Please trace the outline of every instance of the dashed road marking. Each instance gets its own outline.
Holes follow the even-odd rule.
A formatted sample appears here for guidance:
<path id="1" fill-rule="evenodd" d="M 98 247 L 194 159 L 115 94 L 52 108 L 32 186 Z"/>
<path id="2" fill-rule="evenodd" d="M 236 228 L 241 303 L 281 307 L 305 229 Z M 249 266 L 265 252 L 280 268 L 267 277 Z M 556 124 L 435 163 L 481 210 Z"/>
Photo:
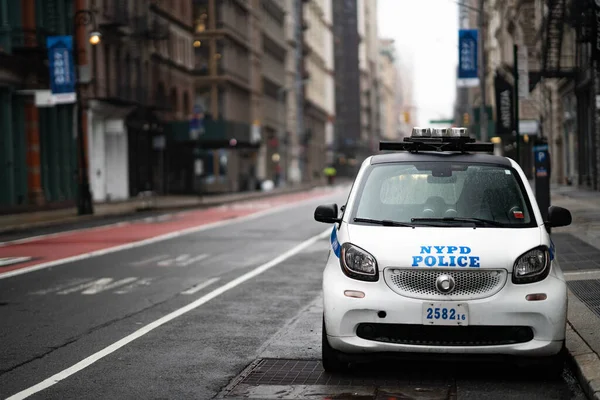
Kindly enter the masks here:
<path id="1" fill-rule="evenodd" d="M 93 251 L 56 260 L 46 262 L 6 272 L 0 273 L 0 279 L 5 279 L 20 275 L 29 273 L 82 260 L 140 247 L 208 230 L 255 220 L 270 215 L 282 212 L 289 209 L 298 207 L 302 205 L 317 201 L 322 197 L 328 196 L 333 193 L 324 193 L 317 196 L 295 201 L 293 200 L 286 204 L 279 206 L 275 206 L 268 209 L 247 215 L 230 219 L 226 219 L 202 225 L 188 228 L 155 236 L 150 238 L 115 246 Z M 31 237 L 20 241 L 21 243 L 27 241 L 33 240 Z M 6 242 L 12 244 L 17 243 L 17 241 L 12 242 Z M 61 234 L 54 234 L 55 237 Z"/>
<path id="2" fill-rule="evenodd" d="M 116 294 L 125 294 L 130 292 L 139 287 L 150 285 L 154 278 L 145 278 L 129 277 L 118 279 L 106 277 L 100 278 L 80 278 L 72 279 L 64 283 L 48 288 L 29 293 L 31 295 L 46 295 L 50 294 L 67 295 L 78 292 L 82 295 L 93 295 L 105 292 L 112 291 Z"/>
<path id="3" fill-rule="evenodd" d="M 331 230 L 328 228 L 327 230 L 310 238 L 266 263 L 238 277 L 219 287 L 181 308 L 170 313 L 141 328 L 116 342 L 82 360 L 68 368 L 55 374 L 40 382 L 11 396 L 6 400 L 18 400 L 26 398 L 50 387 L 86 368 L 130 343 L 159 327 L 201 306 L 213 299 L 260 275 L 299 253 L 317 242 L 326 238 L 330 235 Z"/>
<path id="4" fill-rule="evenodd" d="M 54 286 L 50 288 L 29 293 L 35 295 L 44 295 L 56 292 L 75 286 L 90 282 L 93 278 L 75 278 L 77 279 L 72 279 L 65 283 L 58 285 Z"/>
<path id="5" fill-rule="evenodd" d="M 89 288 L 82 292 L 83 295 L 91 295 L 99 293 L 117 288 L 131 283 L 139 279 L 135 277 L 129 277 L 113 282 L 113 278 L 108 278 L 106 282 L 99 283 Z"/>
<path id="6" fill-rule="evenodd" d="M 154 263 L 167 259 L 170 255 L 160 255 L 152 257 L 151 258 L 134 262 L 130 263 L 130 265 L 135 266 L 141 266 L 149 264 Z"/>
<path id="7" fill-rule="evenodd" d="M 220 280 L 220 278 L 213 278 L 206 281 L 204 282 L 194 286 L 193 287 L 182 292 L 180 293 L 186 295 L 190 295 L 196 293 L 201 290 L 207 287 Z"/>
<path id="8" fill-rule="evenodd" d="M 145 286 L 149 286 L 153 280 L 153 278 L 143 278 L 138 280 L 137 280 L 131 284 L 128 285 L 114 292 L 116 294 L 126 294 L 131 292 L 138 287 Z"/>
<path id="9" fill-rule="evenodd" d="M 170 266 L 179 267 L 184 267 L 205 259 L 210 256 L 207 254 L 202 254 L 192 257 L 188 254 L 184 254 L 171 259 L 166 259 L 161 261 L 157 263 L 158 266 L 163 267 L 172 267 Z"/>

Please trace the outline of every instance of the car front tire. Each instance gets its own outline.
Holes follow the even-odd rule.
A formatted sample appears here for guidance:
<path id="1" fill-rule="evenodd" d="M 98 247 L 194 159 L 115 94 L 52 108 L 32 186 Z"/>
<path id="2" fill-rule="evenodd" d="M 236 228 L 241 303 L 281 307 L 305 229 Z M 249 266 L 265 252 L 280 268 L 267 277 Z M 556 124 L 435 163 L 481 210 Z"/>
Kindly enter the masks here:
<path id="1" fill-rule="evenodd" d="M 323 317 L 322 328 L 322 361 L 323 367 L 326 372 L 333 373 L 342 373 L 348 370 L 348 363 L 343 361 L 342 357 L 340 352 L 332 348 L 328 342 L 326 328 L 324 319 Z"/>

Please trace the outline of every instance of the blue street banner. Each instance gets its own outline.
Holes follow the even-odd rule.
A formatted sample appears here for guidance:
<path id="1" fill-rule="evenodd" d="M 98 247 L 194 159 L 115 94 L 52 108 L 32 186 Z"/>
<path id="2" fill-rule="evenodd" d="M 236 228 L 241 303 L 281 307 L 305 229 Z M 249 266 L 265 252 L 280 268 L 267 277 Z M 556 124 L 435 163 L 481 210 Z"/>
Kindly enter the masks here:
<path id="1" fill-rule="evenodd" d="M 478 29 L 459 29 L 458 47 L 459 49 L 459 58 L 458 79 L 478 79 Z"/>
<path id="2" fill-rule="evenodd" d="M 72 36 L 49 36 L 47 39 L 48 57 L 50 77 L 50 86 L 52 98 L 54 104 L 74 103 L 76 100 L 75 86 L 76 82 L 76 70 L 73 59 L 73 40 Z"/>

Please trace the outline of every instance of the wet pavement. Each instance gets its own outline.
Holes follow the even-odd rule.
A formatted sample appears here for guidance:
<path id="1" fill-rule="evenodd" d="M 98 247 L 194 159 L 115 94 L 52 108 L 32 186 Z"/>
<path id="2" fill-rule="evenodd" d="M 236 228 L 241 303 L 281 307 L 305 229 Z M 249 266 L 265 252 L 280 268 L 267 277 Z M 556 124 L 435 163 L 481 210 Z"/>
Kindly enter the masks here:
<path id="1" fill-rule="evenodd" d="M 314 221 L 312 215 L 317 204 L 345 201 L 346 193 L 332 193 L 319 199 L 307 200 L 280 210 L 268 203 L 252 205 L 270 213 L 250 218 L 229 219 L 227 224 L 150 243 L 146 245 L 79 260 L 0 280 L 0 399 L 21 393 L 17 398 L 57 399 L 76 398 L 141 398 L 366 399 L 586 399 L 569 367 L 559 379 L 546 379 L 508 364 L 455 363 L 441 362 L 418 363 L 398 362 L 362 365 L 344 377 L 325 374 L 320 363 L 322 306 L 321 293 L 322 271 L 329 247 L 327 226 Z M 96 245 L 99 238 L 82 234 L 59 239 L 64 247 L 69 240 L 78 246 Z M 110 228 L 106 228 L 106 240 L 111 242 Z"/>

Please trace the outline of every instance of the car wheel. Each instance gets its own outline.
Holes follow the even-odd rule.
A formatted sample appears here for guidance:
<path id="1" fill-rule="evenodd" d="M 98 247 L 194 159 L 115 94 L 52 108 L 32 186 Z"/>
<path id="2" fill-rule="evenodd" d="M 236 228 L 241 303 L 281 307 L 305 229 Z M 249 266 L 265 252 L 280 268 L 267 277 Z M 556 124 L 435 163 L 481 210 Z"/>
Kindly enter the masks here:
<path id="1" fill-rule="evenodd" d="M 331 373 L 339 373 L 344 372 L 348 370 L 348 363 L 343 361 L 340 356 L 341 353 L 331 347 L 328 341 L 324 318 L 323 317 L 322 328 L 322 362 L 324 370 Z"/>

